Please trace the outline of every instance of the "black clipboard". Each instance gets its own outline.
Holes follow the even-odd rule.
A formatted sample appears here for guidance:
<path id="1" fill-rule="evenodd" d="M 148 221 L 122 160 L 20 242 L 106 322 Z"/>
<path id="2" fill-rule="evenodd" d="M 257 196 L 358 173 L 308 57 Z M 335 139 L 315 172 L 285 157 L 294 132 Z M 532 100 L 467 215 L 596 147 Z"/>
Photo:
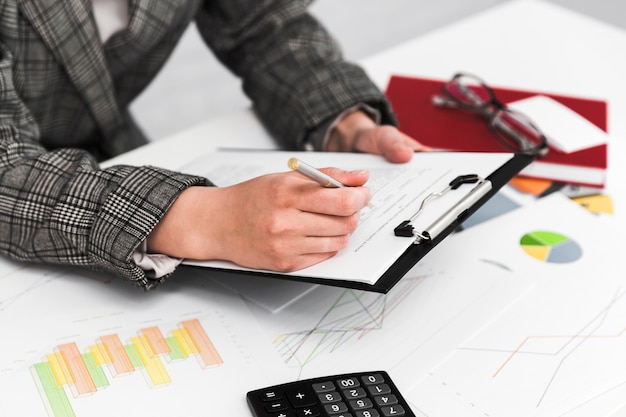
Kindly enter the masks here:
<path id="1" fill-rule="evenodd" d="M 332 286 L 382 293 L 386 293 L 405 276 L 407 272 L 434 248 L 438 244 L 454 231 L 466 220 L 482 206 L 513 178 L 517 175 L 534 160 L 536 156 L 521 154 L 515 154 L 505 163 L 482 180 L 490 182 L 490 188 L 468 208 L 464 210 L 444 227 L 431 239 L 422 240 L 418 243 L 410 245 L 405 251 L 382 275 L 374 284 L 350 280 L 321 278 L 302 275 L 282 274 L 276 272 L 217 268 L 211 268 L 225 274 L 261 276 L 265 278 L 272 278 Z M 195 268 L 190 264 L 185 266 Z"/>

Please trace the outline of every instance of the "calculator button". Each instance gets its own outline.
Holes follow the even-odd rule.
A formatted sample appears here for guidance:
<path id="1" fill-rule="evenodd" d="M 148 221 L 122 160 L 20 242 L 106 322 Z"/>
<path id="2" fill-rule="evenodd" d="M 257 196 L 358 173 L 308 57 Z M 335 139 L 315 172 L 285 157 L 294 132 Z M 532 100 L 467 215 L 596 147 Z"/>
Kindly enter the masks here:
<path id="1" fill-rule="evenodd" d="M 375 397 L 374 398 L 375 401 L 378 406 L 392 405 L 398 403 L 397 397 L 392 394 L 388 394 L 390 395 L 383 395 Z"/>
<path id="2" fill-rule="evenodd" d="M 372 401 L 368 398 L 362 398 L 364 399 L 353 400 L 348 402 L 353 410 L 359 410 L 368 409 L 373 407 L 373 405 Z"/>
<path id="3" fill-rule="evenodd" d="M 272 417 L 297 417 L 296 414 L 290 411 L 282 411 L 280 412 L 271 416 Z"/>
<path id="4" fill-rule="evenodd" d="M 366 375 L 361 378 L 364 384 L 367 385 L 380 384 L 386 381 L 384 379 L 381 375 L 377 373 L 375 374 L 370 374 Z"/>
<path id="5" fill-rule="evenodd" d="M 356 399 L 363 398 L 367 396 L 367 394 L 363 388 L 354 388 L 356 389 L 351 389 L 342 391 L 343 395 L 348 399 Z"/>
<path id="6" fill-rule="evenodd" d="M 328 414 L 333 415 L 340 413 L 344 413 L 348 411 L 348 408 L 345 403 L 341 402 L 337 403 L 324 405 L 324 409 Z"/>
<path id="7" fill-rule="evenodd" d="M 298 408 L 310 406 L 314 406 L 317 402 L 315 398 L 315 395 L 312 390 L 307 387 L 297 387 L 294 389 L 290 389 L 286 391 L 286 395 L 293 407 Z"/>
<path id="8" fill-rule="evenodd" d="M 350 378 L 346 378 L 338 379 L 337 382 L 338 386 L 342 389 L 351 388 L 360 386 L 359 380 L 355 377 L 348 377 Z"/>
<path id="9" fill-rule="evenodd" d="M 378 395 L 382 395 L 391 393 L 391 390 L 388 384 L 379 384 L 377 385 L 368 386 L 367 388 L 371 395 L 375 396 Z"/>
<path id="10" fill-rule="evenodd" d="M 393 406 L 389 406 L 381 407 L 381 411 L 384 417 L 398 417 L 405 416 L 406 414 L 404 408 L 400 405 L 391 405 Z"/>
<path id="11" fill-rule="evenodd" d="M 261 401 L 265 402 L 274 401 L 282 399 L 282 393 L 278 391 L 274 390 L 270 390 L 268 391 L 264 391 L 259 394 Z"/>
<path id="12" fill-rule="evenodd" d="M 356 411 L 355 413 L 355 417 L 380 417 L 380 415 L 377 410 L 373 409 L 369 409 L 371 410 L 364 410 Z"/>
<path id="13" fill-rule="evenodd" d="M 327 393 L 318 395 L 319 400 L 324 404 L 332 403 L 341 401 L 342 399 L 338 392 L 329 392 Z"/>
<path id="14" fill-rule="evenodd" d="M 328 392 L 335 391 L 335 386 L 332 381 L 328 381 L 326 382 L 316 383 L 312 384 L 312 386 L 313 390 L 317 393 L 323 393 Z"/>
<path id="15" fill-rule="evenodd" d="M 269 412 L 274 412 L 286 410 L 288 409 L 288 406 L 286 402 L 283 402 L 279 401 L 277 402 L 269 403 L 265 405 L 265 409 Z"/>
<path id="16" fill-rule="evenodd" d="M 315 417 L 320 416 L 320 412 L 318 408 L 314 407 L 308 407 L 310 408 L 305 408 L 297 410 L 296 412 L 298 417 Z"/>

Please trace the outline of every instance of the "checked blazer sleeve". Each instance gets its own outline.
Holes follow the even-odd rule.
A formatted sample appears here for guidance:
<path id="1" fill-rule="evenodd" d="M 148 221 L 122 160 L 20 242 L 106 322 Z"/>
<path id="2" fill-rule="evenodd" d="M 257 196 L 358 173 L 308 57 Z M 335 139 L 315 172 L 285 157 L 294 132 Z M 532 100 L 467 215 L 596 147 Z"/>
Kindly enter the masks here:
<path id="1" fill-rule="evenodd" d="M 62 148 L 52 151 L 45 150 L 38 142 L 38 127 L 28 109 L 17 94 L 14 87 L 13 62 L 11 53 L 0 44 L 0 252 L 21 261 L 74 265 L 113 272 L 146 289 L 154 287 L 160 281 L 148 278 L 143 270 L 133 263 L 131 255 L 162 217 L 167 209 L 183 189 L 191 185 L 204 184 L 206 180 L 151 167 L 118 166 L 102 171 L 89 153 L 73 148 Z"/>
<path id="2" fill-rule="evenodd" d="M 300 0 L 230 0 L 226 1 L 205 1 L 197 17 L 198 27 L 203 37 L 221 61 L 243 80 L 244 91 L 255 102 L 255 109 L 264 123 L 286 149 L 303 149 L 305 142 L 321 143 L 320 139 L 310 138 L 311 134 L 324 135 L 320 128 L 347 109 L 363 103 L 380 112 L 383 124 L 395 124 L 395 119 L 381 91 L 374 85 L 361 68 L 344 60 L 335 41 L 319 23 L 306 9 L 310 1 Z"/>

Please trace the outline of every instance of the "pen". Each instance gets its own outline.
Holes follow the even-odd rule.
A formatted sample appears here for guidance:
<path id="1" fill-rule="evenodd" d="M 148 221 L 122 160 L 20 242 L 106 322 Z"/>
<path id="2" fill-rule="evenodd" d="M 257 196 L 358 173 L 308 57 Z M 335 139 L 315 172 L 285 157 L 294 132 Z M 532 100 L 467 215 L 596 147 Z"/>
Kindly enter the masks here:
<path id="1" fill-rule="evenodd" d="M 322 186 L 328 188 L 341 188 L 346 186 L 342 183 L 326 174 L 311 166 L 296 158 L 290 158 L 288 161 L 289 168 L 302 174 L 315 181 Z M 367 205 L 368 209 L 374 207 L 370 201 Z"/>
<path id="2" fill-rule="evenodd" d="M 302 174 L 315 181 L 319 184 L 324 187 L 331 188 L 340 188 L 345 186 L 342 183 L 313 167 L 296 158 L 290 158 L 288 161 L 289 168 Z"/>

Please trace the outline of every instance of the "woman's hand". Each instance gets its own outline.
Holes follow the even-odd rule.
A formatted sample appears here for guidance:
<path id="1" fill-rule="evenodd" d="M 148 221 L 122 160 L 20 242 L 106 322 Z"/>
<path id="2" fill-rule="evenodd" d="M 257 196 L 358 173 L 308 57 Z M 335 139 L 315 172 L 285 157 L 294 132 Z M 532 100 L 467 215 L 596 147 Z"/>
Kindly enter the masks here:
<path id="1" fill-rule="evenodd" d="M 339 152 L 361 152 L 381 155 L 391 162 L 400 163 L 407 162 L 411 159 L 414 152 L 431 150 L 432 149 L 405 134 L 399 131 L 396 127 L 388 125 L 378 126 L 371 118 L 361 111 L 355 111 L 343 118 L 337 125 L 331 133 L 325 150 Z"/>
<path id="2" fill-rule="evenodd" d="M 360 210 L 367 205 L 371 198 L 370 190 L 362 186 L 368 179 L 367 171 L 348 172 L 330 168 L 322 170 L 348 186 L 343 188 L 325 188 L 313 181 L 293 172 L 266 175 L 228 187 L 190 187 L 181 194 L 148 238 L 148 251 L 183 258 L 202 260 L 228 260 L 245 267 L 285 272 L 297 270 L 320 262 L 334 255 L 346 246 L 350 235 L 357 227 Z"/>

